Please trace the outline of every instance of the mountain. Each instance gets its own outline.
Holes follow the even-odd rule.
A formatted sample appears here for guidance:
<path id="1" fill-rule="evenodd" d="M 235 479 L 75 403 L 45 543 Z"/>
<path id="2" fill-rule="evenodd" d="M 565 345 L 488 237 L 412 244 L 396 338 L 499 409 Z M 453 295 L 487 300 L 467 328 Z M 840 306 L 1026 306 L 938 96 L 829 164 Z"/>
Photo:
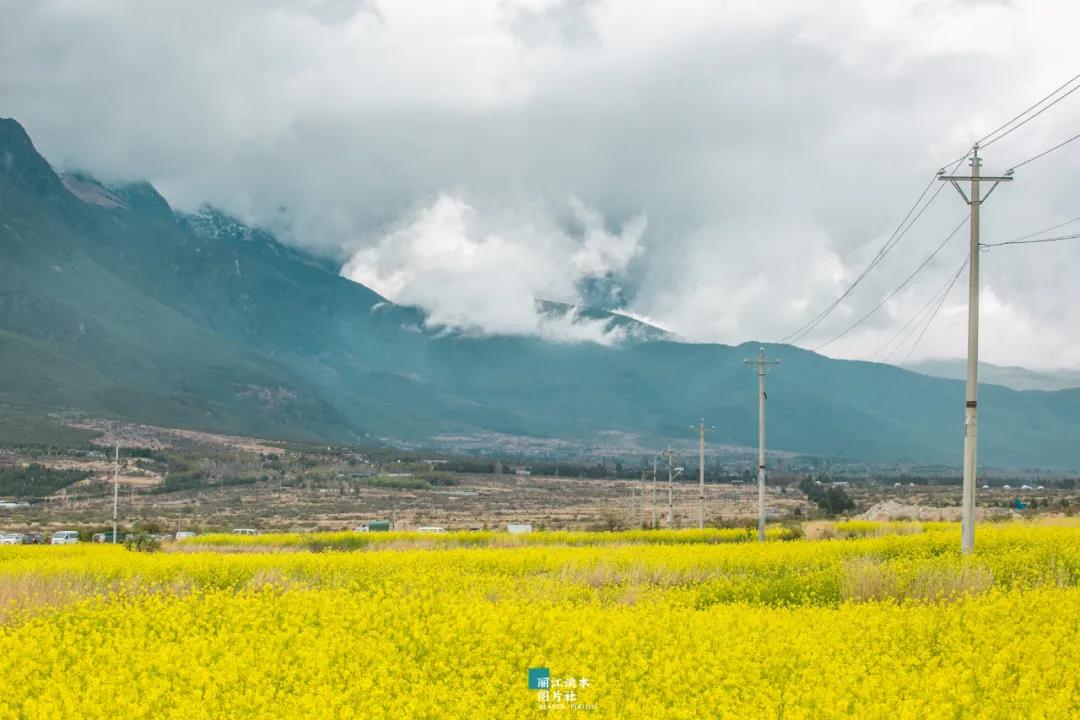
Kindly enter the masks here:
<path id="1" fill-rule="evenodd" d="M 1000 366 L 980 361 L 979 366 L 979 384 L 999 385 L 1017 390 L 1045 390 L 1049 391 L 1080 388 L 1080 371 L 1064 369 L 1050 370 L 1035 370 L 1014 366 Z M 966 360 L 961 358 L 932 359 L 906 364 L 907 369 L 929 376 L 960 380 L 966 380 Z"/>
<path id="2" fill-rule="evenodd" d="M 193 214 L 176 213 L 150 184 L 105 185 L 86 174 L 56 174 L 15 120 L 0 120 L 0 405 L 43 412 L 74 409 L 102 417 L 278 438 L 354 442 L 377 438 L 422 442 L 434 436 L 489 433 L 591 441 L 613 431 L 632 434 L 653 448 L 691 437 L 689 426 L 704 417 L 714 427 L 711 442 L 754 446 L 757 432 L 756 379 L 742 361 L 757 354 L 755 342 L 737 346 L 679 343 L 663 331 L 622 314 L 541 303 L 543 312 L 599 323 L 618 342 L 553 342 L 534 337 L 468 337 L 426 327 L 424 315 L 339 276 L 334 266 L 284 245 L 270 235 L 209 208 Z M 846 444 L 846 458 L 956 463 L 962 443 L 963 384 L 879 364 L 835 360 L 790 346 L 767 345 L 768 354 L 783 361 L 769 378 L 769 446 L 778 450 L 831 456 Z M 1080 467 L 1080 390 L 1029 393 L 987 385 L 981 399 L 980 458 L 998 466 Z"/>
<path id="3" fill-rule="evenodd" d="M 547 300 L 539 299 L 535 301 L 537 311 L 544 319 L 581 324 L 590 324 L 596 327 L 598 336 L 609 342 L 628 343 L 678 339 L 674 334 L 657 326 L 626 314 L 618 310 L 611 310 Z"/>

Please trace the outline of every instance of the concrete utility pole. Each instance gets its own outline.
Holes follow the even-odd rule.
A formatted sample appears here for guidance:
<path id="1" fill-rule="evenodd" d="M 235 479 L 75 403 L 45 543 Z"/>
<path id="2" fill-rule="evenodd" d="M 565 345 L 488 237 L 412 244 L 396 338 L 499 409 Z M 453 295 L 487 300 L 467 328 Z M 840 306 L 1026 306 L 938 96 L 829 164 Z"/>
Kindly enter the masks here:
<path id="1" fill-rule="evenodd" d="M 673 529 L 673 452 L 670 444 L 667 451 L 668 459 L 668 502 L 667 525 L 668 529 Z"/>
<path id="2" fill-rule="evenodd" d="M 698 525 L 699 529 L 704 529 L 705 501 L 705 482 L 704 478 L 705 472 L 704 457 L 705 459 L 704 446 L 705 428 L 703 418 L 699 423 L 699 521 Z"/>
<path id="3" fill-rule="evenodd" d="M 118 482 L 119 460 L 119 446 L 117 441 L 115 448 L 114 463 L 114 494 L 112 531 L 112 542 L 117 544 L 118 522 Z"/>
<path id="4" fill-rule="evenodd" d="M 757 360 L 744 360 L 745 364 L 757 366 L 758 384 L 759 425 L 758 500 L 758 539 L 763 542 L 765 538 L 765 482 L 766 478 L 765 453 L 765 405 L 767 397 L 765 390 L 765 380 L 769 366 L 774 366 L 779 364 L 778 360 L 766 361 L 765 348 L 761 348 Z"/>
<path id="5" fill-rule="evenodd" d="M 1010 170 L 1005 176 L 981 176 L 980 171 L 982 161 L 978 154 L 979 147 L 975 144 L 970 161 L 971 174 L 967 176 L 945 175 L 943 170 L 939 174 L 939 180 L 950 182 L 970 207 L 969 288 L 967 363 L 965 408 L 965 426 L 963 468 L 962 529 L 961 551 L 965 554 L 972 552 L 974 548 L 976 463 L 977 447 L 978 348 L 980 229 L 980 206 L 1000 183 L 1013 180 Z M 994 182 L 985 196 L 981 195 L 980 183 L 984 180 Z M 966 195 L 959 184 L 961 180 L 970 181 L 970 197 Z"/>
<path id="6" fill-rule="evenodd" d="M 667 451 L 668 459 L 668 510 L 667 525 L 670 530 L 674 527 L 673 498 L 673 480 L 683 472 L 684 468 L 682 467 L 675 468 L 673 464 L 673 451 L 670 444 Z"/>
<path id="7" fill-rule="evenodd" d="M 650 528 L 655 529 L 656 527 L 656 493 L 657 471 L 657 458 L 654 454 L 653 458 L 651 496 L 651 523 Z"/>
<path id="8" fill-rule="evenodd" d="M 641 484 L 638 491 L 638 496 L 640 507 L 640 516 L 639 527 L 644 526 L 645 518 L 645 509 L 644 492 L 646 484 L 646 471 L 644 468 L 641 473 Z"/>

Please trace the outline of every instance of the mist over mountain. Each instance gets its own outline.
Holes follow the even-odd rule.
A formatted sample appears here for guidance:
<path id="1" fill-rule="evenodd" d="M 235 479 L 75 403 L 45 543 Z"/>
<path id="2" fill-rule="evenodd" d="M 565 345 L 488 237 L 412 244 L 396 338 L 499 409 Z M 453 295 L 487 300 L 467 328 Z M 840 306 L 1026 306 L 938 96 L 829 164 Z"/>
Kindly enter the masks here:
<path id="1" fill-rule="evenodd" d="M 0 402 L 36 412 L 77 410 L 97 416 L 272 437 L 354 442 L 378 439 L 424 442 L 444 434 L 487 433 L 588 440 L 610 431 L 626 432 L 655 447 L 689 435 L 689 426 L 703 416 L 714 427 L 710 441 L 749 446 L 756 442 L 756 381 L 742 361 L 756 354 L 759 345 L 689 344 L 625 313 L 537 298 L 532 313 L 568 331 L 493 335 L 449 329 L 429 314 L 394 302 L 358 282 L 342 277 L 335 265 L 279 243 L 274 236 L 207 207 L 193 214 L 177 213 L 151 184 L 105 185 L 86 173 L 59 175 L 39 153 L 20 124 L 0 119 Z M 766 345 L 767 353 L 783 361 L 769 379 L 769 446 L 778 450 L 831 456 L 847 444 L 846 457 L 956 463 L 962 439 L 962 384 L 873 363 L 835 360 L 790 346 Z M 1080 390 L 1029 393 L 988 385 L 980 398 L 980 455 L 987 463 L 1011 466 L 1080 467 Z M 611 298 L 600 275 L 594 292 Z"/>

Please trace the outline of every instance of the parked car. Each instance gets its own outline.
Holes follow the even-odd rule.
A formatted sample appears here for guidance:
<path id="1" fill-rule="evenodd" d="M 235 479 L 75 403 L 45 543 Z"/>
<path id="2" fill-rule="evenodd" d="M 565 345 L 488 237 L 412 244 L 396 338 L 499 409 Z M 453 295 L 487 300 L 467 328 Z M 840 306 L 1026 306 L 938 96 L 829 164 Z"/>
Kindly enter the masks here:
<path id="1" fill-rule="evenodd" d="M 178 541 L 194 537 L 198 534 L 192 531 L 178 531 L 175 536 L 175 539 Z"/>
<path id="2" fill-rule="evenodd" d="M 418 528 L 418 533 L 444 533 L 446 532 L 445 528 L 436 526 L 423 526 Z"/>
<path id="3" fill-rule="evenodd" d="M 76 531 L 65 530 L 52 533 L 51 545 L 76 544 L 79 542 L 79 533 Z"/>
<path id="4" fill-rule="evenodd" d="M 6 533 L 1 535 L 0 536 L 0 545 L 15 545 L 24 543 L 24 536 L 20 533 Z"/>
<path id="5" fill-rule="evenodd" d="M 23 535 L 23 544 L 46 544 L 46 537 L 40 533 L 29 533 Z"/>
<path id="6" fill-rule="evenodd" d="M 232 530 L 233 534 L 241 535 L 254 536 L 260 534 L 258 530 L 249 528 L 237 528 Z"/>

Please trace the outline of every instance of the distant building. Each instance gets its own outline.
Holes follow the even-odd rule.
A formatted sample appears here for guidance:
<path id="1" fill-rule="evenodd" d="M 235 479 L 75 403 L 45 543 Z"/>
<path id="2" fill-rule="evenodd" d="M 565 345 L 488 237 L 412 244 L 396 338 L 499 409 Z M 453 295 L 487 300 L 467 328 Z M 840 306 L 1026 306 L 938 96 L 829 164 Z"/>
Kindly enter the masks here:
<path id="1" fill-rule="evenodd" d="M 360 525 L 354 530 L 357 532 L 388 532 L 393 529 L 393 525 L 392 521 L 386 520 L 374 520 Z"/>

